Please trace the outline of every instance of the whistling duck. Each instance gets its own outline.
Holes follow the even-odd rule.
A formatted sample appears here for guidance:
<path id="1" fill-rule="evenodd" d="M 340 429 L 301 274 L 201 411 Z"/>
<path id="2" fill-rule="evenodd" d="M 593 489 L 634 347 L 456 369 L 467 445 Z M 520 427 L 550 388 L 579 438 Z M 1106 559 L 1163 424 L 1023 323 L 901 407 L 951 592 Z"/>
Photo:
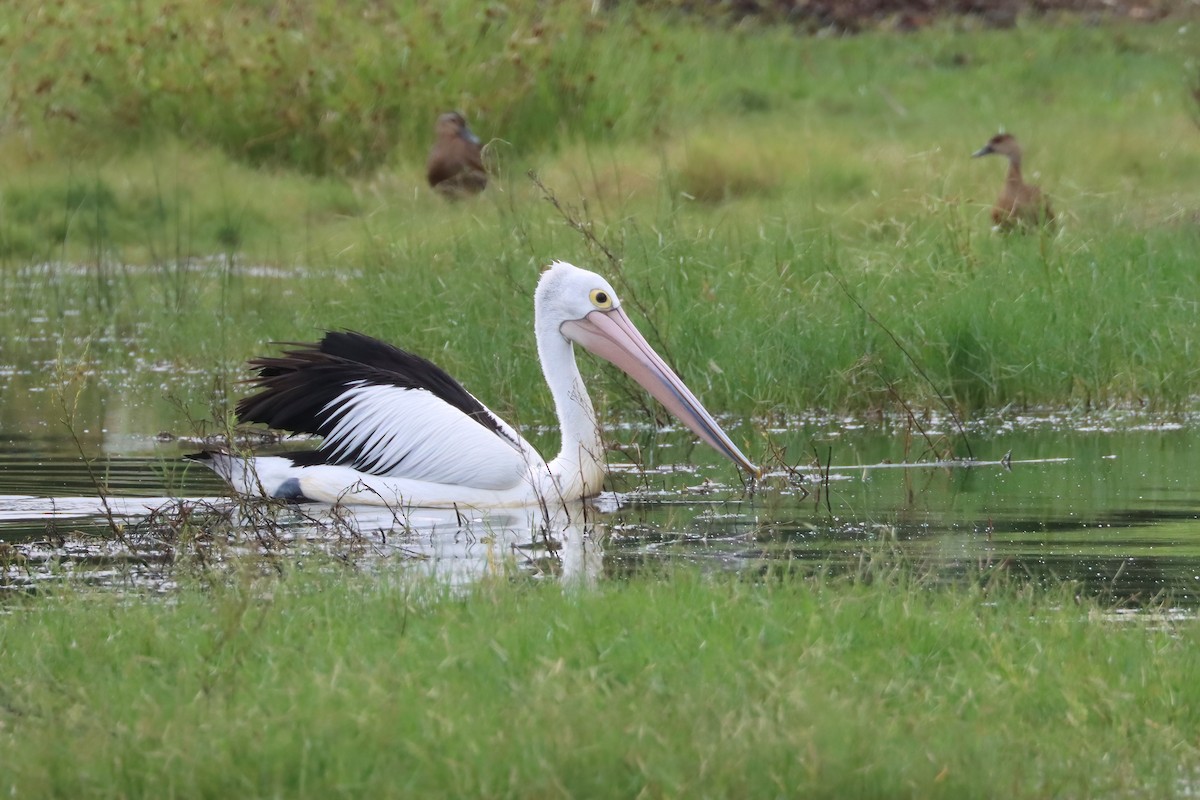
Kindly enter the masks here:
<path id="1" fill-rule="evenodd" d="M 436 140 L 430 152 L 427 164 L 427 176 L 430 186 L 447 196 L 453 198 L 481 192 L 486 186 L 488 177 L 482 158 L 481 142 L 471 130 L 462 114 L 457 112 L 448 112 L 439 116 L 435 128 Z"/>
<path id="2" fill-rule="evenodd" d="M 1003 188 L 992 210 L 993 223 L 1001 230 L 1008 231 L 1018 226 L 1027 227 L 1054 222 L 1054 216 L 1049 203 L 1038 186 L 1025 184 L 1021 171 L 1022 152 L 1015 137 L 1010 134 L 1004 133 L 992 137 L 983 148 L 974 153 L 973 158 L 993 154 L 1003 155 L 1009 159 L 1009 167 Z"/>

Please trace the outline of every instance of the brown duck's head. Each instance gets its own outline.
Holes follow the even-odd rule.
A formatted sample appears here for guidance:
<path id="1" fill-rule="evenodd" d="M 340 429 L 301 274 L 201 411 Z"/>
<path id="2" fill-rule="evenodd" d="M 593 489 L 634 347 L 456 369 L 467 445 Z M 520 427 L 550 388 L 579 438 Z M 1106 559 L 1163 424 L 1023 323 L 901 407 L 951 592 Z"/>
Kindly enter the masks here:
<path id="1" fill-rule="evenodd" d="M 457 111 L 451 111 L 440 115 L 435 125 L 435 134 L 439 140 L 462 138 L 476 145 L 480 144 L 480 140 L 470 129 L 463 115 Z"/>
<path id="2" fill-rule="evenodd" d="M 1019 159 L 1021 153 L 1020 148 L 1015 137 L 1007 133 L 1002 133 L 994 136 L 986 143 L 984 147 L 974 153 L 972 157 L 979 157 L 991 154 L 1003 155 L 1011 159 Z"/>

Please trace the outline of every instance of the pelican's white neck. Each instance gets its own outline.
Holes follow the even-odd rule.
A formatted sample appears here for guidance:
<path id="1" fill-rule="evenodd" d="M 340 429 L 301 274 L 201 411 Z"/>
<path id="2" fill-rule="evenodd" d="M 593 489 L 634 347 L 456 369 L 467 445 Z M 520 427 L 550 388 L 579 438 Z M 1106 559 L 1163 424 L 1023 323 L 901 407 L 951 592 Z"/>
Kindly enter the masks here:
<path id="1" fill-rule="evenodd" d="M 605 455 L 595 412 L 577 365 L 572 344 L 558 330 L 557 321 L 539 314 L 535 322 L 538 350 L 544 375 L 554 399 L 562 437 L 561 450 L 547 466 L 550 474 L 564 498 L 590 497 L 599 494 L 606 470 Z"/>

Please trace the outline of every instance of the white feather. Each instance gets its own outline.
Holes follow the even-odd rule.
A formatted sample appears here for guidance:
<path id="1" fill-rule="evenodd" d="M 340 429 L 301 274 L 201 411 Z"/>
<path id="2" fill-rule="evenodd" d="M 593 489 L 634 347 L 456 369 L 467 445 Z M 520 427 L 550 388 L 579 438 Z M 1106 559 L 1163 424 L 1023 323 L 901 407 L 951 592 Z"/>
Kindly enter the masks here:
<path id="1" fill-rule="evenodd" d="M 486 489 L 507 489 L 525 479 L 529 473 L 527 454 L 533 451 L 493 432 L 427 391 L 362 382 L 347 391 L 326 407 L 336 423 L 321 447 L 334 461 L 357 451 L 354 468 L 370 474 Z"/>

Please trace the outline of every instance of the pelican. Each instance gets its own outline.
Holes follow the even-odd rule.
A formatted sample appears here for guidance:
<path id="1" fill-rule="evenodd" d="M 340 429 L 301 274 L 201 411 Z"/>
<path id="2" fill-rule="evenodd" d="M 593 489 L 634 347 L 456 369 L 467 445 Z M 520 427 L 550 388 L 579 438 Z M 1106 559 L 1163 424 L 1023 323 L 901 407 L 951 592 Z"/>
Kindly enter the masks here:
<path id="1" fill-rule="evenodd" d="M 528 442 L 439 367 L 425 359 L 357 332 L 330 332 L 317 344 L 295 345 L 280 356 L 251 359 L 257 393 L 242 399 L 236 408 L 239 421 L 262 423 L 272 428 L 324 437 L 317 450 L 253 457 L 217 450 L 196 455 L 241 494 L 307 501 L 411 507 L 452 507 L 498 508 L 580 500 L 600 493 L 607 466 L 596 414 L 576 363 L 574 343 L 623 369 L 700 438 L 757 478 L 760 471 L 737 447 L 701 403 L 634 327 L 610 284 L 598 274 L 558 261 L 542 272 L 535 294 L 535 333 L 542 370 L 554 400 L 561 431 L 561 452 L 546 462 Z"/>

